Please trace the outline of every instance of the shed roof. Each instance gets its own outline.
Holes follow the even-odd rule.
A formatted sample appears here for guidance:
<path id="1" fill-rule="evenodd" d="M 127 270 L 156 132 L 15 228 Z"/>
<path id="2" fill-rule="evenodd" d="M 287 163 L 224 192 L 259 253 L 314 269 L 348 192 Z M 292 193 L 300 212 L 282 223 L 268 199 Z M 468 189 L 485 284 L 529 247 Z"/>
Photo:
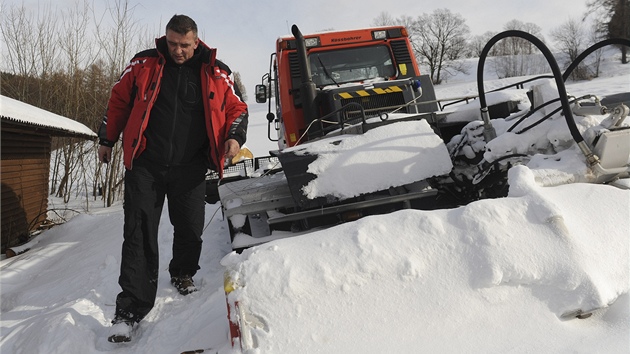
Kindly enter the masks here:
<path id="1" fill-rule="evenodd" d="M 52 135 L 74 136 L 88 138 L 95 138 L 97 135 L 90 128 L 79 122 L 14 99 L 0 95 L 0 115 L 3 123 L 8 122 L 19 125 L 30 126 L 50 131 Z"/>

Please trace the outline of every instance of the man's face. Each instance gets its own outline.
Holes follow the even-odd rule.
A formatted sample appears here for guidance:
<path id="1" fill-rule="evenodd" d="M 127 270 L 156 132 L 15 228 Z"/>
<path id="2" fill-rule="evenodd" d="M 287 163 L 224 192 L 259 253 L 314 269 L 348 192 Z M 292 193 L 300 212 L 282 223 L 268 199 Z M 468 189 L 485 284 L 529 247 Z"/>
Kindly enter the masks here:
<path id="1" fill-rule="evenodd" d="M 169 53 L 172 59 L 178 64 L 182 64 L 191 58 L 194 54 L 194 52 L 197 47 L 199 43 L 199 39 L 196 37 L 192 31 L 187 32 L 185 36 L 171 30 L 166 30 L 166 39 Z"/>

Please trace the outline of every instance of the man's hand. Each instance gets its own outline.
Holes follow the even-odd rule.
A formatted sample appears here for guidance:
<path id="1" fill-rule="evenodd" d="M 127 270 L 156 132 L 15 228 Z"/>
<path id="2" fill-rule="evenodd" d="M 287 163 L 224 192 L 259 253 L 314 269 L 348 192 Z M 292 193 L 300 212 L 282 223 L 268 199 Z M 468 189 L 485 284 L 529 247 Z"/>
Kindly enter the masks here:
<path id="1" fill-rule="evenodd" d="M 111 160 L 112 153 L 112 149 L 113 148 L 102 145 L 100 145 L 98 151 L 98 157 L 100 162 L 105 163 L 109 163 Z"/>
<path id="2" fill-rule="evenodd" d="M 230 160 L 238 154 L 240 150 L 240 146 L 238 142 L 234 139 L 229 139 L 225 141 L 225 156 L 226 160 Z"/>

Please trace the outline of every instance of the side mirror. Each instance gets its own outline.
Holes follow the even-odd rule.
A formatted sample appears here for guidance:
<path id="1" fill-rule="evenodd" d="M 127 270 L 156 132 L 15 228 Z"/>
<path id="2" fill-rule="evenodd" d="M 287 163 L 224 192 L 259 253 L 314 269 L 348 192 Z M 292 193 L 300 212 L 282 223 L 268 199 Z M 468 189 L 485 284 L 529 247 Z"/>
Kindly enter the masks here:
<path id="1" fill-rule="evenodd" d="M 255 86 L 255 98 L 257 103 L 265 103 L 267 99 L 267 88 L 264 84 L 260 84 Z"/>

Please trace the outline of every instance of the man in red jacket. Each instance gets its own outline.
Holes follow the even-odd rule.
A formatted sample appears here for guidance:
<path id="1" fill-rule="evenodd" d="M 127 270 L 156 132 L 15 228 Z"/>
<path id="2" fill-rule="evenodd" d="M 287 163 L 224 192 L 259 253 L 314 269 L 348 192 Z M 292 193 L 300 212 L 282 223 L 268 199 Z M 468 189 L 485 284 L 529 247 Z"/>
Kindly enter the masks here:
<path id="1" fill-rule="evenodd" d="M 168 200 L 169 217 L 174 228 L 173 253 L 169 268 L 172 285 L 184 296 L 196 290 L 192 279 L 199 267 L 205 211 L 205 175 L 209 167 L 222 173 L 225 159 L 230 159 L 237 154 L 245 141 L 248 118 L 247 105 L 241 100 L 238 88 L 230 79 L 231 70 L 216 58 L 216 49 L 210 48 L 197 38 L 197 26 L 191 18 L 183 15 L 174 15 L 166 26 L 166 36 L 156 39 L 156 47 L 136 54 L 113 88 L 104 119 L 99 131 L 100 145 L 98 153 L 100 161 L 106 163 L 111 160 L 112 147 L 122 133 L 125 173 L 124 216 L 124 238 L 119 283 L 122 289 L 116 300 L 116 310 L 109 342 L 123 342 L 131 340 L 131 331 L 134 325 L 147 315 L 154 305 L 156 297 L 159 261 L 158 248 L 158 227 L 165 196 Z"/>

